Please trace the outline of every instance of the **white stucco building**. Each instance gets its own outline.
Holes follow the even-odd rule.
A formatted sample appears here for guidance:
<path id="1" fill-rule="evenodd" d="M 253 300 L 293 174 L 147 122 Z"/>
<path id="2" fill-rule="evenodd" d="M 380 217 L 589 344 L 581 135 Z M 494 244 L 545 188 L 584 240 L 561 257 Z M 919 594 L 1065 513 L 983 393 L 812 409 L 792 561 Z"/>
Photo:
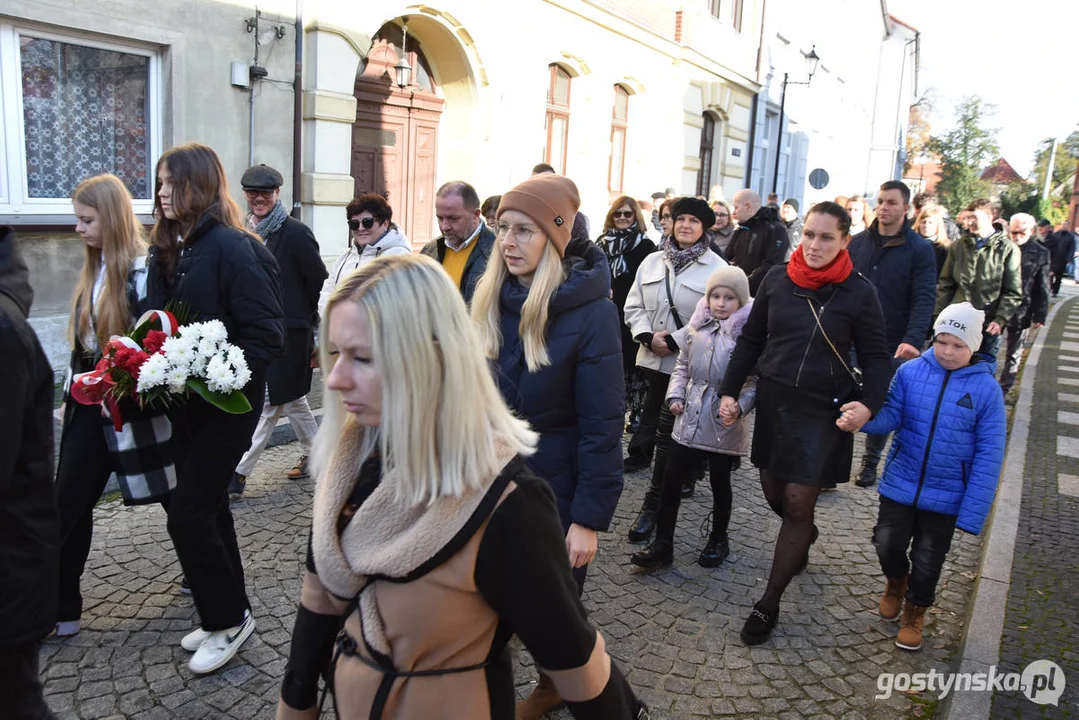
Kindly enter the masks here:
<path id="1" fill-rule="evenodd" d="M 137 212 L 150 224 L 155 161 L 167 147 L 194 140 L 214 147 L 222 158 L 236 198 L 242 200 L 237 180 L 250 161 L 274 165 L 286 177 L 281 197 L 312 227 L 328 260 L 347 245 L 344 207 L 358 191 L 385 192 L 398 222 L 417 245 L 435 236 L 433 196 L 441 182 L 466 179 L 484 197 L 501 193 L 528 176 L 535 163 L 547 162 L 576 181 L 595 237 L 612 199 L 624 193 L 643 200 L 669 186 L 684 194 L 729 196 L 746 185 L 769 192 L 774 174 L 778 103 L 783 71 L 801 81 L 802 55 L 815 44 L 822 61 L 811 86 L 788 86 L 779 180 L 780 194 L 806 198 L 805 172 L 825 166 L 834 178 L 823 196 L 865 190 L 895 164 L 896 109 L 910 103 L 890 86 L 892 56 L 909 50 L 883 4 L 870 0 L 538 0 L 343 3 L 333 0 L 265 0 L 256 7 L 231 0 L 179 0 L 151 5 L 133 0 L 0 0 L 0 222 L 17 226 L 37 294 L 32 318 L 55 364 L 65 363 L 68 304 L 83 255 L 68 197 L 80 179 L 105 171 L 117 173 L 135 194 Z M 411 67 L 411 82 L 399 87 L 395 67 L 405 59 Z"/>
<path id="2" fill-rule="evenodd" d="M 757 110 L 757 137 L 749 186 L 764 196 L 775 190 L 781 199 L 795 197 L 806 207 L 815 201 L 865 193 L 873 201 L 880 182 L 901 177 L 909 107 L 917 98 L 918 32 L 889 14 L 885 0 L 822 0 L 810 3 L 793 0 L 769 0 L 767 7 Z M 817 167 L 826 170 L 829 184 L 818 191 L 809 185 L 808 176 Z M 784 118 L 778 172 L 775 153 L 781 101 Z M 807 57 L 814 49 L 820 61 L 809 85 Z M 783 86 L 785 72 L 789 78 L 784 101 Z"/>

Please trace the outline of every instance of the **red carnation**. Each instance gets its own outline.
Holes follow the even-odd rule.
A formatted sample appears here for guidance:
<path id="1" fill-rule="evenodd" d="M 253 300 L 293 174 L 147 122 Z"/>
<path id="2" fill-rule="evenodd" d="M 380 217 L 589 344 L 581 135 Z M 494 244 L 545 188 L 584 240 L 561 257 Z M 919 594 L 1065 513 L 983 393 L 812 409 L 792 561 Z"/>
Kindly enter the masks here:
<path id="1" fill-rule="evenodd" d="M 159 330 L 150 330 L 147 334 L 143 342 L 143 346 L 147 354 L 155 354 L 160 352 L 164 342 L 168 336 L 163 332 Z"/>

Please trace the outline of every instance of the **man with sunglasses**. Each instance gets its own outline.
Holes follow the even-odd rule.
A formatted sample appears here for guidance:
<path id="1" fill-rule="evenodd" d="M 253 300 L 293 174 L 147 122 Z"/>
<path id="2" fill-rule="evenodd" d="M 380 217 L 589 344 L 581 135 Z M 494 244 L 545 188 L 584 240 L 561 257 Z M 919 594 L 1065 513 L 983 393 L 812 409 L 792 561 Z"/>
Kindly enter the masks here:
<path id="1" fill-rule="evenodd" d="M 480 198 L 472 185 L 462 181 L 450 181 L 439 187 L 435 197 L 436 216 L 442 235 L 426 244 L 421 252 L 439 262 L 458 286 L 466 303 L 470 303 L 476 284 L 486 268 L 495 240 L 495 234 L 482 219 Z"/>
<path id="2" fill-rule="evenodd" d="M 250 168 L 242 175 L 241 184 L 249 211 L 247 219 L 248 227 L 262 238 L 280 266 L 280 277 L 287 331 L 285 355 L 271 363 L 267 371 L 267 389 L 263 411 L 253 437 L 251 446 L 238 465 L 227 490 L 234 499 L 242 496 L 246 481 L 275 429 L 278 418 L 284 414 L 304 448 L 304 453 L 287 475 L 291 479 L 308 478 L 307 456 L 317 425 L 306 398 L 312 381 L 311 355 L 314 344 L 314 331 L 318 321 L 317 304 L 320 290 L 327 275 L 317 242 L 311 230 L 301 222 L 289 216 L 279 196 L 283 177 L 275 168 L 262 164 Z"/>

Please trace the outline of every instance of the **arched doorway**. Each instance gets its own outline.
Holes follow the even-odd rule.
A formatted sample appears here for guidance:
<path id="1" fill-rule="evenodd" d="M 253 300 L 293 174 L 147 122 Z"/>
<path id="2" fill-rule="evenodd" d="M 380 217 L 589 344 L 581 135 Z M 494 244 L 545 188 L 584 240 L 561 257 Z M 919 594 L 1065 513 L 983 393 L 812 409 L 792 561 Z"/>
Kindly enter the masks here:
<path id="1" fill-rule="evenodd" d="M 396 85 L 394 68 L 401 55 L 402 29 L 394 23 L 387 23 L 373 36 L 371 49 L 357 72 L 354 93 L 357 100 L 356 120 L 353 126 L 351 172 L 355 182 L 356 193 L 375 192 L 386 195 L 394 211 L 394 218 L 414 244 L 424 243 L 437 235 L 437 227 L 433 222 L 438 150 L 438 127 L 444 104 L 420 42 L 410 33 L 408 37 L 408 61 L 413 69 L 411 84 L 403 89 Z"/>

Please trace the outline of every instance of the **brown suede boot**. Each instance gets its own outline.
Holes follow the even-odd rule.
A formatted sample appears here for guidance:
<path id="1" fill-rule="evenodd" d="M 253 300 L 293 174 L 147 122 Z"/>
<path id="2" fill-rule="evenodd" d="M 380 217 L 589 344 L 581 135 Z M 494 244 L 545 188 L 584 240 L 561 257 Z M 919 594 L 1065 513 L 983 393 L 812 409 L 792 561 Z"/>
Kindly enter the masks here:
<path id="1" fill-rule="evenodd" d="M 525 700 L 517 702 L 515 716 L 517 720 L 539 720 L 548 712 L 561 706 L 563 702 L 552 680 L 544 674 L 540 673 L 537 685 L 531 694 Z"/>
<path id="2" fill-rule="evenodd" d="M 919 650 L 922 644 L 923 632 L 927 607 L 916 606 L 908 602 L 904 604 L 901 623 L 895 642 L 896 646 L 902 649 L 914 651 Z"/>
<path id="3" fill-rule="evenodd" d="M 898 579 L 886 578 L 887 582 L 886 588 L 879 602 L 879 614 L 884 620 L 891 621 L 895 621 L 899 618 L 903 605 L 903 600 L 907 589 L 908 579 L 908 575 Z"/>

